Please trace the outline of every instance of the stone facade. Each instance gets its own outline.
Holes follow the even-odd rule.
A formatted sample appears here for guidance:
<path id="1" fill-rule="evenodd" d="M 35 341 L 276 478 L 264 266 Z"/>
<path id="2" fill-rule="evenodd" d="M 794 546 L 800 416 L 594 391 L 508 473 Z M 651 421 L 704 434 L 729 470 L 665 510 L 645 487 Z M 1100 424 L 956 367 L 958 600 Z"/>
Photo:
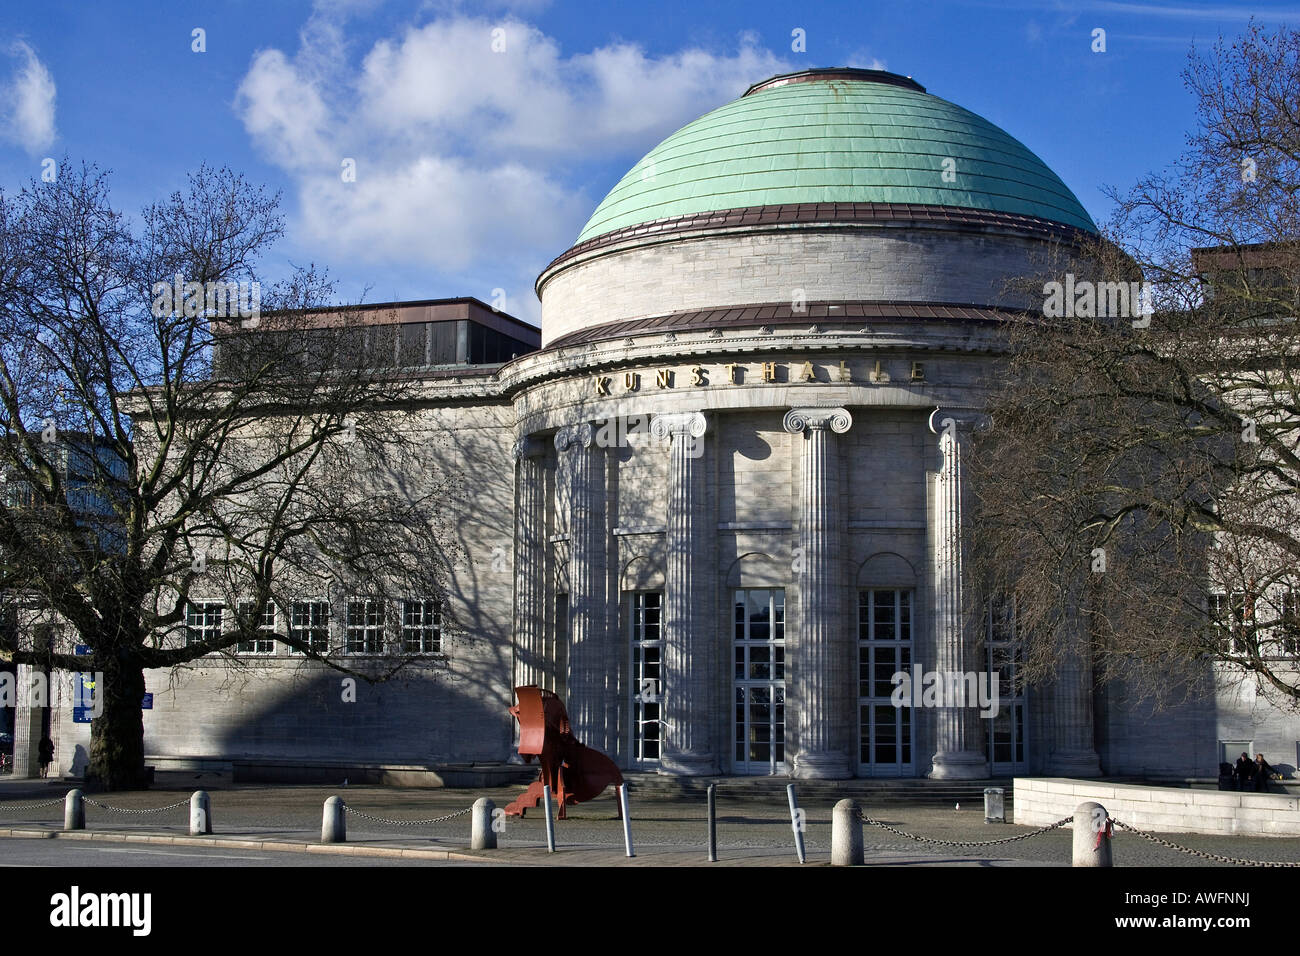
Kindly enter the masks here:
<path id="1" fill-rule="evenodd" d="M 1216 769 L 1218 740 L 1250 740 L 1276 764 L 1288 765 L 1300 725 L 1240 695 L 1154 715 L 1127 706 L 1122 688 L 1094 689 L 1078 674 L 1069 685 L 1031 689 L 1024 704 L 1021 760 L 990 762 L 989 724 L 971 709 L 907 708 L 908 760 L 863 761 L 864 723 L 859 681 L 860 598 L 865 592 L 905 592 L 910 607 L 910 662 L 923 670 L 985 670 L 986 657 L 977 635 L 954 629 L 953 531 L 960 515 L 954 448 L 975 423 L 992 332 L 902 323 L 888 330 L 746 330 L 713 337 L 706 330 L 598 343 L 568 352 L 541 352 L 434 389 L 411 425 L 447 437 L 443 465 L 460 476 L 465 495 L 454 534 L 466 558 L 455 574 L 443 653 L 394 683 L 357 688 L 356 703 L 343 702 L 340 675 L 286 652 L 147 674 L 154 709 L 145 712 L 146 750 L 159 767 L 202 759 L 247 766 L 425 766 L 506 760 L 512 750 L 512 684 L 536 681 L 564 695 L 582 740 L 607 750 L 620 764 L 684 773 L 782 772 L 800 776 L 926 775 L 971 777 L 1025 773 L 1208 775 Z M 737 758 L 735 594 L 737 590 L 782 592 L 785 617 L 784 750 L 766 769 Z M 658 759 L 634 760 L 638 687 L 632 671 L 632 594 L 662 594 L 662 753 Z M 60 770 L 83 764 L 90 727 L 71 723 L 66 689 L 52 713 Z M 597 395 L 596 374 L 610 376 L 609 395 Z M 911 380 L 912 363 L 923 362 L 924 379 Z M 661 369 L 671 370 L 671 385 L 655 385 Z"/>
<path id="2" fill-rule="evenodd" d="M 964 450 L 973 429 L 987 426 L 985 395 L 1003 345 L 997 322 L 1031 303 L 1013 286 L 1056 248 L 1063 226 L 989 211 L 883 203 L 867 211 L 853 205 L 768 224 L 654 224 L 576 247 L 542 272 L 542 349 L 453 377 L 432 375 L 406 426 L 437 448 L 437 468 L 462 489 L 448 537 L 458 546 L 440 651 L 387 685 L 357 687 L 355 702 L 346 702 L 338 673 L 287 653 L 206 660 L 175 672 L 147 674 L 154 709 L 145 712 L 146 751 L 157 765 L 200 760 L 329 768 L 503 762 L 512 755 L 512 687 L 535 682 L 563 696 L 578 739 L 611 755 L 619 765 L 673 774 L 774 773 L 809 778 L 876 776 L 987 777 L 1029 773 L 1211 775 L 1222 743 L 1249 742 L 1285 770 L 1300 738 L 1300 721 L 1238 694 L 1153 715 L 1131 704 L 1122 687 L 1097 687 L 1083 647 L 1053 683 L 983 708 L 950 692 L 1015 661 L 1012 630 L 972 624 L 983 598 L 963 591 Z M 89 740 L 89 726 L 72 723 L 65 701 L 51 712 L 60 770 L 74 769 Z M 929 671 L 951 681 L 941 698 L 895 697 L 899 675 L 918 680 Z M 25 747 L 35 725 L 19 711 Z M 321 593 L 336 606 L 347 594 Z"/>

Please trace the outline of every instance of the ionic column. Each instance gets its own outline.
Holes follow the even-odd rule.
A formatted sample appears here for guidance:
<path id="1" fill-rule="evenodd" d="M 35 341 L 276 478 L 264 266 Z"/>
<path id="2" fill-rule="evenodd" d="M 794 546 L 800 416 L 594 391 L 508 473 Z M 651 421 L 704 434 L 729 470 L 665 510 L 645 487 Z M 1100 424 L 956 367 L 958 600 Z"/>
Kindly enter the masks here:
<path id="1" fill-rule="evenodd" d="M 569 620 L 566 707 L 574 736 L 581 742 L 598 750 L 606 747 L 607 722 L 606 599 L 606 568 L 604 458 L 590 422 L 561 428 L 553 439 L 558 453 L 567 459 L 562 472 L 569 482 Z"/>
<path id="2" fill-rule="evenodd" d="M 1095 749 L 1094 732 L 1092 654 L 1086 631 L 1081 622 L 1075 617 L 1058 631 L 1057 638 L 1064 648 L 1052 687 L 1052 707 L 1051 716 L 1052 734 L 1051 749 L 1044 763 L 1044 773 L 1055 776 L 1074 777 L 1095 777 L 1101 775 L 1100 759 Z"/>
<path id="3" fill-rule="evenodd" d="M 536 438 L 524 437 L 515 443 L 517 487 L 515 516 L 514 613 L 514 686 L 534 685 L 544 686 L 545 552 L 544 443 Z"/>
<path id="4" fill-rule="evenodd" d="M 698 776 L 715 772 L 718 764 L 711 746 L 713 713 L 711 692 L 715 675 L 715 654 L 704 609 L 695 592 L 709 574 L 699 558 L 702 537 L 709 533 L 704 521 L 697 522 L 697 513 L 705 503 L 700 488 L 702 469 L 696 464 L 704 451 L 705 415 L 696 412 L 655 416 L 651 434 L 657 441 L 670 440 L 665 550 L 664 641 L 662 699 L 664 744 L 660 760 L 660 773 Z"/>
<path id="5" fill-rule="evenodd" d="M 42 737 L 43 715 L 45 708 L 50 705 L 49 693 L 49 672 L 32 665 L 18 664 L 15 671 L 17 696 L 14 725 L 13 777 L 18 778 L 39 778 L 39 742 Z M 43 694 L 36 688 L 46 688 Z"/>
<path id="6" fill-rule="evenodd" d="M 799 544 L 801 560 L 795 563 L 799 600 L 798 656 L 791 662 L 798 689 L 799 737 L 793 775 L 799 778 L 843 779 L 851 776 L 847 754 L 835 748 L 835 716 L 837 672 L 836 645 L 844 640 L 845 623 L 841 615 L 840 561 L 842 516 L 838 506 L 838 462 L 833 435 L 847 432 L 853 420 L 845 408 L 795 408 L 786 413 L 782 426 L 789 432 L 802 435 Z"/>
<path id="7" fill-rule="evenodd" d="M 989 426 L 989 416 L 964 410 L 938 409 L 929 418 L 929 429 L 938 436 L 943 463 L 935 479 L 930 529 L 933 571 L 935 639 L 935 669 L 942 675 L 973 673 L 982 675 L 987 668 L 978 648 L 975 630 L 965 616 L 966 607 L 963 576 L 963 489 L 961 460 L 972 430 Z M 987 776 L 986 731 L 979 717 L 978 701 L 967 701 L 961 706 L 953 706 L 948 701 L 936 709 L 936 746 L 930 778 L 939 779 L 979 779 Z"/>

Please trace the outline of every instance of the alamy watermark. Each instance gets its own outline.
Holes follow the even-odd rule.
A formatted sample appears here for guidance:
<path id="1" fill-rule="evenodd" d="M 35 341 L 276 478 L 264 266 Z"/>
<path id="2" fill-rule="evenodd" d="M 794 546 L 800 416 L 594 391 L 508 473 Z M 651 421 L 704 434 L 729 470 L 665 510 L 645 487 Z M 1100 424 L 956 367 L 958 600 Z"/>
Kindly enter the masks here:
<path id="1" fill-rule="evenodd" d="M 595 428 L 594 441 L 597 446 L 603 448 L 624 448 L 639 443 L 633 440 L 638 436 L 644 441 L 652 441 L 663 444 L 676 440 L 683 442 L 684 455 L 689 458 L 700 458 L 704 453 L 704 438 L 688 429 L 671 432 L 655 433 L 653 425 L 654 416 L 650 414 L 633 414 L 599 420 Z"/>
<path id="2" fill-rule="evenodd" d="M 984 672 L 958 672 L 922 671 L 914 664 L 911 671 L 896 671 L 890 681 L 895 687 L 890 699 L 893 707 L 979 707 L 981 718 L 992 719 L 1000 710 L 999 674 Z"/>
<path id="3" fill-rule="evenodd" d="M 0 708 L 15 708 L 21 706 L 25 708 L 49 707 L 51 700 L 49 677 L 43 671 L 33 671 L 28 680 L 20 682 L 12 671 L 0 672 Z M 102 716 L 104 707 L 103 700 L 104 674 L 98 671 L 73 674 L 72 703 L 74 707 L 82 709 L 95 719 Z"/>
<path id="4" fill-rule="evenodd" d="M 256 328 L 260 321 L 261 290 L 259 282 L 207 282 L 187 281 L 178 272 L 171 283 L 157 282 L 151 287 L 153 316 L 160 319 L 173 314 L 193 318 L 204 316 L 212 318 L 241 318 L 244 328 Z"/>
<path id="5" fill-rule="evenodd" d="M 1154 312 L 1154 290 L 1151 282 L 1093 282 L 1089 280 L 1079 280 L 1071 273 L 1066 273 L 1064 282 L 1050 281 L 1043 285 L 1043 313 L 1046 318 L 1132 318 L 1134 327 L 1147 327 Z"/>
<path id="6" fill-rule="evenodd" d="M 148 892 L 82 892 L 78 885 L 72 885 L 67 893 L 54 893 L 50 899 L 51 910 L 49 920 L 51 926 L 57 928 L 129 928 L 135 937 L 150 936 L 151 928 L 152 895 Z"/>

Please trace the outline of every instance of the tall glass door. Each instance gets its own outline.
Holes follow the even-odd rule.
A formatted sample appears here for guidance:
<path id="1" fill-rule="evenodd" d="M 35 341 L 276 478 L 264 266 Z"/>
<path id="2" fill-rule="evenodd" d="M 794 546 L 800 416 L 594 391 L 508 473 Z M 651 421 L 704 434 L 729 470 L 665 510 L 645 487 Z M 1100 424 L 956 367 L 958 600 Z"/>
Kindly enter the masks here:
<path id="1" fill-rule="evenodd" d="M 894 706 L 895 675 L 901 673 L 912 676 L 912 592 L 908 590 L 877 589 L 860 592 L 858 624 L 860 746 L 859 769 L 864 776 L 914 776 L 913 751 L 913 710 L 911 706 Z"/>
<path id="2" fill-rule="evenodd" d="M 629 613 L 631 632 L 630 664 L 631 714 L 631 752 L 633 764 L 637 766 L 656 766 L 660 760 L 661 735 L 660 712 L 662 689 L 662 592 L 630 593 Z"/>
<path id="3" fill-rule="evenodd" d="M 734 649 L 734 739 L 733 770 L 740 774 L 785 774 L 785 612 L 784 591 L 780 589 L 735 590 L 733 643 Z"/>
<path id="4" fill-rule="evenodd" d="M 1018 638 L 1014 601 L 998 600 L 986 605 L 985 638 L 987 673 L 991 694 L 993 676 L 997 677 L 997 712 L 988 722 L 990 770 L 994 776 L 1013 774 L 1027 768 L 1026 694 L 1021 675 L 1023 651 Z"/>

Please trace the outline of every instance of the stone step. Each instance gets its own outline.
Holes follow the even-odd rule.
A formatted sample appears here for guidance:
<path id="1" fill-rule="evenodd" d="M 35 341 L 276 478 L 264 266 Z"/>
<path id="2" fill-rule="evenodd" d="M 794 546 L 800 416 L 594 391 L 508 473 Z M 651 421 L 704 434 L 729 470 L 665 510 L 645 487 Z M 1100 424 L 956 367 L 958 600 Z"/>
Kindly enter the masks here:
<path id="1" fill-rule="evenodd" d="M 857 779 L 839 781 L 819 780 L 792 780 L 787 777 L 752 777 L 684 778 L 640 772 L 626 772 L 625 776 L 631 794 L 646 797 L 705 797 L 709 783 L 717 783 L 718 799 L 785 802 L 787 784 L 794 783 L 799 801 L 834 801 L 849 797 L 869 802 L 937 806 L 965 803 L 982 806 L 984 788 L 1000 787 L 1004 790 L 1006 804 L 1010 808 L 1012 797 L 1012 779 L 956 781 Z"/>

